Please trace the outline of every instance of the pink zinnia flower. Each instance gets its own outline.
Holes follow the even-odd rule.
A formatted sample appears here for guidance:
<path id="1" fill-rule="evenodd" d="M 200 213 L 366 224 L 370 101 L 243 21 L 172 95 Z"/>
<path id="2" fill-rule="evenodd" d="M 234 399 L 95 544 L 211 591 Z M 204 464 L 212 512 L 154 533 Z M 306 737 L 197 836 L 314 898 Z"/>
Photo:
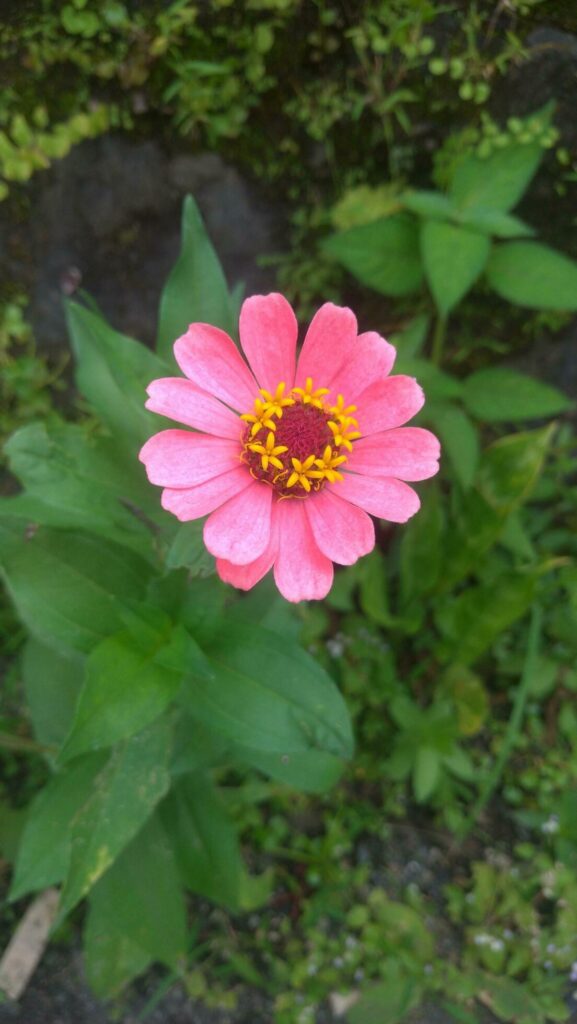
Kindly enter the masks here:
<path id="1" fill-rule="evenodd" d="M 427 429 L 402 426 L 421 409 L 425 397 L 413 377 L 390 375 L 396 350 L 375 332 L 357 334 L 357 320 L 350 309 L 327 303 L 314 315 L 297 361 L 297 320 L 285 297 L 275 293 L 246 299 L 240 314 L 240 339 L 247 363 L 225 331 L 197 322 L 174 344 L 175 357 L 186 378 L 165 378 L 151 382 L 147 408 L 195 430 L 167 429 L 151 437 L 139 453 L 152 483 L 163 487 L 162 506 L 183 522 L 207 516 L 203 537 L 222 580 L 247 591 L 272 568 L 279 591 L 290 601 L 324 598 L 333 581 L 333 562 L 348 566 L 373 549 L 376 536 L 371 516 L 402 524 L 419 510 L 419 497 L 406 482 L 429 478 L 438 471 L 439 442 Z"/>

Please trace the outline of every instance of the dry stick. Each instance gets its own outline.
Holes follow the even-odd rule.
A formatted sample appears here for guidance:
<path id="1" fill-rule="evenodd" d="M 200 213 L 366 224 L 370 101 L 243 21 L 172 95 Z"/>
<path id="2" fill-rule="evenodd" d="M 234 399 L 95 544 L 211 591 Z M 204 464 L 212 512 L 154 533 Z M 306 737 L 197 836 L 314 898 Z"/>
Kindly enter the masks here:
<path id="1" fill-rule="evenodd" d="M 480 816 L 493 795 L 501 779 L 504 769 L 521 730 L 524 712 L 535 670 L 542 625 L 542 608 L 536 603 L 532 610 L 524 667 L 515 697 L 513 708 L 502 745 L 491 772 L 483 785 L 469 817 L 459 834 L 460 843 L 464 842 L 476 824 Z"/>

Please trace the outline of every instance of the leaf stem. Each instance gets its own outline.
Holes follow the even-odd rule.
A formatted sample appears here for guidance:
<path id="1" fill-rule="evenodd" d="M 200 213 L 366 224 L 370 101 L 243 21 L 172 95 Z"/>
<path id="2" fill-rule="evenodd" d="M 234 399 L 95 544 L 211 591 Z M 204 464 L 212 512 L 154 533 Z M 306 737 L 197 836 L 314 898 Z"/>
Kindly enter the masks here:
<path id="1" fill-rule="evenodd" d="M 447 322 L 447 318 L 439 314 L 437 318 L 433 335 L 431 353 L 431 361 L 436 366 L 440 366 L 442 361 L 446 336 Z"/>
<path id="2" fill-rule="evenodd" d="M 534 604 L 529 629 L 525 660 L 522 673 L 517 690 L 511 715 L 500 750 L 492 770 L 486 778 L 469 817 L 464 824 L 458 835 L 460 844 L 466 839 L 493 795 L 501 779 L 505 767 L 520 733 L 526 704 L 534 676 L 542 626 L 542 610 L 539 604 Z"/>

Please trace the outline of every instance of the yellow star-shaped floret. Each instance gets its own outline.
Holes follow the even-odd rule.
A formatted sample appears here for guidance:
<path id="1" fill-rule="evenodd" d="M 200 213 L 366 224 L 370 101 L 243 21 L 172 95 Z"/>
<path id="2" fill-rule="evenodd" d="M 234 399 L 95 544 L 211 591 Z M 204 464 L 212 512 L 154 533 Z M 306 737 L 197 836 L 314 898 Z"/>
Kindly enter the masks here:
<path id="1" fill-rule="evenodd" d="M 241 414 L 240 418 L 248 423 L 252 423 L 251 430 L 251 437 L 254 437 L 261 430 L 263 426 L 273 431 L 276 429 L 276 423 L 271 417 L 271 411 L 268 402 L 264 402 L 260 399 L 255 399 L 255 412 L 250 414 Z"/>
<path id="2" fill-rule="evenodd" d="M 335 405 L 331 406 L 329 410 L 335 419 L 339 421 L 342 417 L 351 418 L 352 413 L 356 412 L 357 408 L 355 405 L 350 405 L 345 407 L 343 395 L 339 394 Z"/>
<path id="3" fill-rule="evenodd" d="M 313 389 L 313 385 L 312 378 L 306 377 L 305 388 L 297 387 L 293 388 L 293 392 L 299 395 L 303 404 L 309 404 L 321 410 L 324 408 L 322 397 L 330 392 L 328 388 L 323 388 Z"/>
<path id="4" fill-rule="evenodd" d="M 281 381 L 273 394 L 264 389 L 260 389 L 260 393 L 264 397 L 266 405 L 268 409 L 269 415 L 275 415 L 280 419 L 283 413 L 283 408 L 294 405 L 295 401 L 292 397 L 284 397 L 285 383 Z"/>
<path id="5" fill-rule="evenodd" d="M 286 487 L 294 487 L 298 482 L 308 493 L 311 489 L 311 470 L 315 462 L 315 456 L 311 455 L 302 462 L 296 458 L 291 458 L 291 462 L 293 467 L 293 471 L 286 483 Z"/>
<path id="6" fill-rule="evenodd" d="M 360 431 L 351 429 L 353 427 L 357 425 L 356 420 L 342 416 L 337 422 L 333 421 L 328 421 L 328 426 L 333 434 L 333 441 L 336 447 L 345 447 L 348 451 L 352 451 L 352 441 L 360 437 L 361 435 Z"/>
<path id="7" fill-rule="evenodd" d="M 275 445 L 275 436 L 273 432 L 269 431 L 265 444 L 255 443 L 248 445 L 249 450 L 255 452 L 261 456 L 261 460 L 262 468 L 266 471 L 270 465 L 278 469 L 283 470 L 284 466 L 282 462 L 277 456 L 287 451 L 287 446 L 279 445 Z"/>
<path id="8" fill-rule="evenodd" d="M 332 483 L 338 480 L 343 480 L 343 475 L 335 468 L 347 461 L 347 456 L 339 454 L 333 451 L 330 445 L 327 445 L 323 453 L 322 458 L 315 458 L 315 465 L 317 469 L 310 471 L 309 475 L 315 479 L 325 479 Z"/>

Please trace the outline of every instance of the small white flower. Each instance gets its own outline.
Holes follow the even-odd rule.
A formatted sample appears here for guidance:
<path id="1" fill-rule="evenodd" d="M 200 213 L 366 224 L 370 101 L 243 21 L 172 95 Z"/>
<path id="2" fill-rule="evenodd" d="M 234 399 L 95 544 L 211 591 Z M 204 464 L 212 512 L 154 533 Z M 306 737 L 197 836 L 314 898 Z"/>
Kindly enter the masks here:
<path id="1" fill-rule="evenodd" d="M 552 814 L 541 826 L 541 831 L 546 834 L 556 834 L 559 830 L 559 819 L 557 814 Z"/>

